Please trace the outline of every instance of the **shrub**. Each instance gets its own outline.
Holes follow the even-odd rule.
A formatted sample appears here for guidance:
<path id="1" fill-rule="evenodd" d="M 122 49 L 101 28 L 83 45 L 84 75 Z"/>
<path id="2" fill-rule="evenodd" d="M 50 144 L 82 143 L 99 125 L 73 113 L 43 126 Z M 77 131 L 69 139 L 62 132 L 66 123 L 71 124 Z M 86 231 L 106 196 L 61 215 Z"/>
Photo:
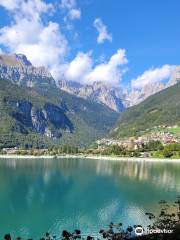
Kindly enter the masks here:
<path id="1" fill-rule="evenodd" d="M 163 151 L 163 155 L 165 158 L 169 158 L 173 156 L 173 152 L 168 150 L 169 149 L 164 149 Z"/>

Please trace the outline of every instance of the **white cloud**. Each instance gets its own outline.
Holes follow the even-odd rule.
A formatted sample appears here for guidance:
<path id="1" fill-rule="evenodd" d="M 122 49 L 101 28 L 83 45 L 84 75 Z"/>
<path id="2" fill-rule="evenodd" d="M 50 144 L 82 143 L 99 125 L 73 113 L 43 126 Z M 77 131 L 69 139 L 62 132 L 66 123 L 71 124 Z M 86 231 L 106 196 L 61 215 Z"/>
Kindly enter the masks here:
<path id="1" fill-rule="evenodd" d="M 81 17 L 81 11 L 78 9 L 71 9 L 69 12 L 69 18 L 72 20 L 76 19 L 80 19 Z"/>
<path id="2" fill-rule="evenodd" d="M 31 0 L 27 1 L 23 0 L 18 0 L 19 5 L 14 5 L 14 9 L 9 9 L 9 5 L 5 6 L 7 10 L 12 11 L 11 14 L 13 18 L 11 25 L 5 27 L 0 29 L 0 43 L 10 52 L 22 53 L 26 55 L 29 60 L 35 65 L 38 66 L 42 65 L 49 68 L 51 71 L 56 65 L 61 63 L 61 59 L 64 57 L 67 52 L 67 42 L 65 37 L 61 32 L 58 24 L 54 22 L 49 22 L 46 24 L 43 23 L 41 19 L 41 13 L 49 13 L 53 8 L 52 4 L 47 4 L 40 0 Z M 4 7 L 2 0 L 0 0 L 0 5 Z"/>
<path id="3" fill-rule="evenodd" d="M 166 65 L 161 66 L 163 67 L 157 68 L 152 68 L 147 70 L 141 75 L 131 81 L 131 84 L 133 88 L 141 88 L 149 84 L 160 82 L 161 82 L 168 79 L 171 75 L 174 68 L 174 66 Z"/>
<path id="4" fill-rule="evenodd" d="M 96 81 L 100 81 L 113 85 L 117 85 L 121 80 L 122 76 L 127 69 L 124 65 L 128 62 L 126 57 L 125 50 L 123 49 L 119 49 L 110 59 L 108 62 L 105 62 L 95 66 L 93 66 L 93 62 L 92 58 L 89 53 L 78 53 L 78 54 L 73 61 L 68 64 L 65 65 L 63 71 L 63 77 L 67 80 L 75 81 L 83 83 L 91 83 Z"/>
<path id="5" fill-rule="evenodd" d="M 76 0 L 61 0 L 61 5 L 60 3 L 61 8 L 63 8 L 66 9 L 64 8 L 70 9 L 74 8 L 76 5 Z"/>
<path id="6" fill-rule="evenodd" d="M 104 24 L 100 18 L 96 18 L 98 19 L 95 19 L 94 24 L 94 26 L 97 30 L 99 34 L 97 38 L 97 41 L 100 45 L 100 43 L 104 43 L 105 40 L 107 40 L 111 42 L 112 42 L 112 35 L 108 33 L 107 28 Z"/>
<path id="7" fill-rule="evenodd" d="M 46 13 L 53 10 L 54 9 L 52 4 L 49 3 L 49 4 L 46 3 L 41 0 L 27 0 L 29 1 L 23 0 L 0 0 L 0 6 L 4 7 L 6 10 L 11 11 L 16 11 L 16 17 L 34 17 L 32 18 L 38 17 L 42 13 Z"/>
<path id="8" fill-rule="evenodd" d="M 85 78 L 87 82 L 101 81 L 104 82 L 114 85 L 116 85 L 121 81 L 122 77 L 122 76 L 127 69 L 124 65 L 128 62 L 126 57 L 125 50 L 123 49 L 119 49 L 110 59 L 107 63 L 103 63 L 96 66 Z M 122 65 L 123 67 L 124 68 L 120 68 Z"/>
<path id="9" fill-rule="evenodd" d="M 12 10 L 16 9 L 21 2 L 21 0 L 0 0 L 0 6 L 2 6 L 8 10 Z"/>
<path id="10" fill-rule="evenodd" d="M 65 37 L 62 33 L 59 24 L 51 21 L 44 23 L 42 19 L 42 14 L 46 14 L 53 13 L 55 7 L 51 4 L 47 4 L 42 0 L 5 0 L 0 0 L 0 6 L 2 6 L 8 11 L 9 11 L 12 18 L 11 24 L 0 29 L 0 45 L 10 53 L 24 53 L 34 66 L 44 66 L 48 68 L 56 79 L 64 78 L 67 80 L 75 81 L 85 83 L 91 83 L 95 81 L 103 81 L 112 84 L 118 84 L 122 77 L 122 76 L 126 69 L 125 65 L 127 62 L 126 54 L 124 49 L 120 49 L 106 62 L 103 58 L 101 63 L 98 63 L 92 59 L 91 53 L 87 53 L 79 52 L 75 58 L 69 63 L 64 63 L 64 60 L 68 52 L 68 43 Z M 69 14 L 73 9 L 72 18 L 79 18 L 81 13 L 76 11 L 77 9 L 76 0 L 63 0 L 60 7 L 68 9 Z"/>
<path id="11" fill-rule="evenodd" d="M 84 81 L 84 77 L 91 71 L 92 67 L 92 59 L 90 55 L 90 53 L 85 53 L 79 52 L 77 55 L 71 62 L 64 65 L 63 65 L 61 70 L 63 74 L 63 78 L 64 78 L 69 81 L 83 82 Z"/>
<path id="12" fill-rule="evenodd" d="M 76 0 L 61 0 L 61 4 L 60 5 L 61 9 L 65 10 L 66 14 L 67 13 L 65 17 L 64 18 L 65 22 L 67 22 L 69 20 L 73 20 L 80 19 L 81 17 L 81 10 L 77 8 L 77 4 Z"/>

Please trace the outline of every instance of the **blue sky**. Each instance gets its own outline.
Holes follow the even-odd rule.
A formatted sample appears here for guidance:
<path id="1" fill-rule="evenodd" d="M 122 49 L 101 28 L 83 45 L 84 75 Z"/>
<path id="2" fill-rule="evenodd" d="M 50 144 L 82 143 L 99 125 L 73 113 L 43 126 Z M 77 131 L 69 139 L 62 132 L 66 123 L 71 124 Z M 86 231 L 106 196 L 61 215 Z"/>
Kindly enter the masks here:
<path id="1" fill-rule="evenodd" d="M 179 12 L 180 8 L 180 0 L 153 0 L 149 1 L 143 0 L 58 0 L 51 1 L 35 0 L 0 0 L 0 47 L 3 52 L 21 52 L 27 55 L 34 65 L 44 65 L 49 68 L 53 75 L 57 78 L 63 78 L 84 83 L 101 80 L 116 85 L 129 85 L 135 82 L 134 86 L 138 87 L 147 83 L 154 82 L 164 81 L 169 78 L 175 65 L 179 65 L 180 47 L 180 16 Z M 101 31 L 101 37 L 97 39 Z M 114 55 L 114 59 L 110 60 Z"/>

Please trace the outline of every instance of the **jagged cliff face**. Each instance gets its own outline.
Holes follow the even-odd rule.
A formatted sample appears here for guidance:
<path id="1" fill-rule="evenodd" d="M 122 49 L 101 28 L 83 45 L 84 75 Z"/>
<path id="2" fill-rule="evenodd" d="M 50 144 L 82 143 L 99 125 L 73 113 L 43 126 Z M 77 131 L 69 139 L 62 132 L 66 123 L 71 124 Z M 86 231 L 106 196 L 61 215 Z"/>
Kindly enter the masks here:
<path id="1" fill-rule="evenodd" d="M 62 80 L 59 80 L 57 84 L 59 88 L 65 91 L 83 98 L 103 104 L 107 106 L 113 110 L 117 112 L 121 112 L 123 111 L 125 107 L 125 103 L 123 91 L 119 88 L 116 88 L 101 82 L 95 82 L 91 85 L 84 85 L 74 82 Z"/>
<path id="2" fill-rule="evenodd" d="M 138 104 L 146 99 L 150 96 L 166 88 L 166 85 L 162 83 L 152 83 L 154 84 L 149 84 L 140 89 L 133 89 L 128 93 L 127 93 L 126 97 L 127 103 L 127 107 L 130 107 Z"/>
<path id="3" fill-rule="evenodd" d="M 95 82 L 91 84 L 82 84 L 74 82 L 64 80 L 60 80 L 55 82 L 51 74 L 43 67 L 34 67 L 24 54 L 14 54 L 12 55 L 0 55 L 0 78 L 10 80 L 14 83 L 22 86 L 33 87 L 37 85 L 42 85 L 49 84 L 54 86 L 56 85 L 62 90 L 80 97 L 99 103 L 103 104 L 113 110 L 117 112 L 122 112 L 125 108 L 133 106 L 143 101 L 150 96 L 164 89 L 177 83 L 180 79 L 180 67 L 176 68 L 170 81 L 166 84 L 161 83 L 157 83 L 149 84 L 144 87 L 140 89 L 131 89 L 130 91 L 124 90 L 119 87 L 114 87 L 108 84 L 100 82 Z"/>
<path id="4" fill-rule="evenodd" d="M 124 90 L 120 88 L 111 86 L 101 82 L 94 82 L 93 84 L 83 85 L 75 82 L 65 81 L 55 81 L 49 72 L 44 67 L 35 67 L 27 60 L 26 56 L 19 54 L 13 55 L 0 55 L 0 136 L 0 144 L 7 138 L 7 143 L 11 138 L 11 134 L 18 139 L 17 134 L 28 136 L 32 133 L 42 137 L 47 136 L 50 140 L 55 139 L 67 143 L 82 145 L 89 144 L 108 133 L 110 129 L 114 126 L 121 112 L 126 108 L 141 102 L 153 94 L 160 91 L 172 84 L 173 86 L 180 78 L 180 68 L 176 69 L 176 73 L 167 85 L 158 83 L 149 85 L 141 89 L 129 90 Z"/>
<path id="5" fill-rule="evenodd" d="M 34 67 L 27 59 L 25 55 L 19 54 L 14 54 L 12 55 L 0 55 L 0 78 L 4 79 L 5 80 L 10 80 L 14 83 L 20 85 L 31 87 L 35 86 L 37 84 L 42 84 L 46 83 L 55 85 L 55 82 L 51 74 L 43 67 Z"/>
<path id="6" fill-rule="evenodd" d="M 167 86 L 170 87 L 168 86 L 172 86 L 178 83 L 179 81 L 180 83 L 180 66 L 177 66 L 174 71 L 170 80 L 171 81 L 169 81 Z"/>
<path id="7" fill-rule="evenodd" d="M 157 93 L 171 86 L 173 86 L 179 82 L 180 82 L 180 66 L 177 66 L 174 70 L 170 79 L 167 83 L 164 83 L 160 82 L 156 83 L 148 84 L 140 89 L 132 89 L 128 94 L 127 92 L 126 98 L 129 105 L 127 105 L 128 107 L 136 105 L 141 102 L 148 98 L 148 97 Z"/>
<path id="8" fill-rule="evenodd" d="M 53 139 L 61 138 L 61 130 L 68 132 L 73 132 L 73 125 L 66 115 L 64 110 L 60 107 L 49 103 L 45 103 L 43 107 L 37 108 L 31 101 L 23 100 L 14 100 L 6 98 L 3 103 L 11 109 L 11 117 L 17 121 L 16 128 L 12 129 L 14 131 L 18 131 L 23 134 L 28 134 L 29 130 L 35 132 Z M 14 84 L 21 86 L 30 87 L 34 87 L 42 85 L 49 84 L 55 87 L 55 82 L 51 74 L 43 67 L 34 67 L 29 60 L 27 60 L 26 56 L 21 54 L 15 54 L 11 55 L 0 55 L 0 78 L 4 80 L 9 80 Z"/>
<path id="9" fill-rule="evenodd" d="M 149 84 L 140 89 L 123 90 L 123 89 L 105 84 L 101 82 L 95 82 L 91 85 L 84 85 L 70 81 L 60 80 L 58 83 L 59 88 L 65 91 L 87 99 L 101 103 L 116 111 L 117 112 L 121 112 L 126 108 L 133 106 L 143 101 L 150 96 L 162 90 L 166 87 L 164 83 L 159 83 Z"/>
<path id="10" fill-rule="evenodd" d="M 127 108 L 138 104 L 146 99 L 150 96 L 170 86 L 174 85 L 180 81 L 180 66 L 177 66 L 175 69 L 173 74 L 171 78 L 168 82 L 167 84 L 161 82 L 148 84 L 145 86 L 141 88 L 137 89 L 130 89 L 130 90 L 119 88 L 121 87 L 114 87 L 104 83 L 100 82 L 95 82 L 90 85 L 83 85 L 75 82 L 63 80 L 59 80 L 57 83 L 58 87 L 63 90 L 72 94 L 101 103 L 116 111 L 116 112 L 120 112 L 124 110 L 124 108 Z"/>
<path id="11" fill-rule="evenodd" d="M 22 86 L 33 87 L 37 85 L 52 84 L 53 86 L 57 85 L 60 89 L 65 91 L 71 94 L 96 102 L 103 104 L 107 106 L 113 110 L 117 112 L 122 112 L 125 108 L 133 106 L 143 101 L 150 96 L 164 89 L 177 83 L 180 79 L 180 66 L 176 67 L 171 79 L 167 84 L 159 83 L 148 84 L 144 87 L 140 89 L 132 89 L 129 91 L 124 90 L 120 88 L 111 86 L 107 84 L 100 82 L 95 82 L 91 85 L 87 84 L 83 85 L 75 82 L 60 80 L 55 83 L 55 82 L 51 74 L 43 67 L 34 67 L 31 62 L 27 60 L 26 56 L 22 54 L 14 54 L 12 55 L 0 55 L 0 78 L 10 80 L 14 83 Z"/>
<path id="12" fill-rule="evenodd" d="M 88 145 L 107 134 L 117 121 L 118 115 L 116 112 L 111 110 L 107 107 L 97 103 L 85 100 L 85 99 L 69 94 L 64 91 L 60 90 L 55 86 L 48 85 L 44 87 L 40 86 L 37 86 L 33 88 L 22 87 L 7 80 L 0 79 L 0 146 L 26 146 L 22 144 L 27 144 L 30 146 L 47 146 L 57 144 L 66 144 L 82 146 Z"/>
<path id="13" fill-rule="evenodd" d="M 50 138 L 56 139 L 60 137 L 61 137 L 61 131 L 62 129 L 67 132 L 71 132 L 72 134 L 73 129 L 73 125 L 69 119 L 68 119 L 63 110 L 59 107 L 54 105 L 55 104 L 46 103 L 42 108 L 38 108 L 33 105 L 34 104 L 29 101 L 25 100 L 15 100 L 5 99 L 4 104 L 10 108 L 12 110 L 10 114 L 17 122 L 18 124 L 18 129 L 12 129 L 12 130 L 17 132 L 18 131 L 23 134 L 28 134 L 28 130 L 30 130 L 36 133 L 39 133 Z"/>

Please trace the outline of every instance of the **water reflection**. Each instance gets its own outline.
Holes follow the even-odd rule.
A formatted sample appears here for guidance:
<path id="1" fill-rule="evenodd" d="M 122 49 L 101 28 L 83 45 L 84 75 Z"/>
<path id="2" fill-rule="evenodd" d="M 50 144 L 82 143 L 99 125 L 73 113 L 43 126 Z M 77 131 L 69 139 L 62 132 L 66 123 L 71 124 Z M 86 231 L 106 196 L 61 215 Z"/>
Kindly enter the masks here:
<path id="1" fill-rule="evenodd" d="M 96 170 L 97 174 L 115 176 L 128 177 L 129 179 L 141 182 L 148 181 L 146 182 L 151 182 L 156 187 L 165 188 L 169 190 L 176 191 L 180 191 L 180 180 L 179 176 L 180 170 L 180 163 L 171 162 L 157 162 L 159 163 L 151 162 L 147 162 L 143 161 L 141 162 L 137 161 L 121 162 L 121 164 L 120 165 L 118 161 L 113 162 L 107 161 L 98 161 Z"/>
<path id="2" fill-rule="evenodd" d="M 12 232 L 26 236 L 33 233 L 35 236 L 40 235 L 48 230 L 57 233 L 64 228 L 69 229 L 80 228 L 88 233 L 95 232 L 100 228 L 106 225 L 111 221 L 124 222 L 125 224 L 140 223 L 146 222 L 144 212 L 150 209 L 155 210 L 157 202 L 162 199 L 174 200 L 180 189 L 180 164 L 176 163 L 164 163 L 125 161 L 120 162 L 116 161 L 103 161 L 79 159 L 8 159 L 0 161 L 0 210 L 1 214 L 0 221 L 0 234 L 7 232 Z"/>
<path id="3" fill-rule="evenodd" d="M 132 160 L 127 162 L 125 161 L 120 162 L 116 161 L 97 160 L 71 159 L 24 159 L 8 159 L 0 161 L 0 167 L 13 168 L 17 171 L 20 170 L 20 171 L 24 168 L 26 173 L 30 172 L 33 173 L 43 172 L 43 176 L 44 182 L 48 183 L 55 172 L 60 171 L 66 172 L 68 177 L 68 172 L 76 170 L 86 169 L 90 171 L 95 171 L 96 175 L 114 177 L 126 177 L 129 179 L 137 181 L 144 181 L 151 182 L 158 187 L 164 187 L 170 190 L 180 191 L 180 180 L 179 176 L 180 170 L 180 164 L 173 162 L 164 162 L 162 161 L 157 163 L 148 161 L 148 162 L 143 161 L 141 162 Z"/>

